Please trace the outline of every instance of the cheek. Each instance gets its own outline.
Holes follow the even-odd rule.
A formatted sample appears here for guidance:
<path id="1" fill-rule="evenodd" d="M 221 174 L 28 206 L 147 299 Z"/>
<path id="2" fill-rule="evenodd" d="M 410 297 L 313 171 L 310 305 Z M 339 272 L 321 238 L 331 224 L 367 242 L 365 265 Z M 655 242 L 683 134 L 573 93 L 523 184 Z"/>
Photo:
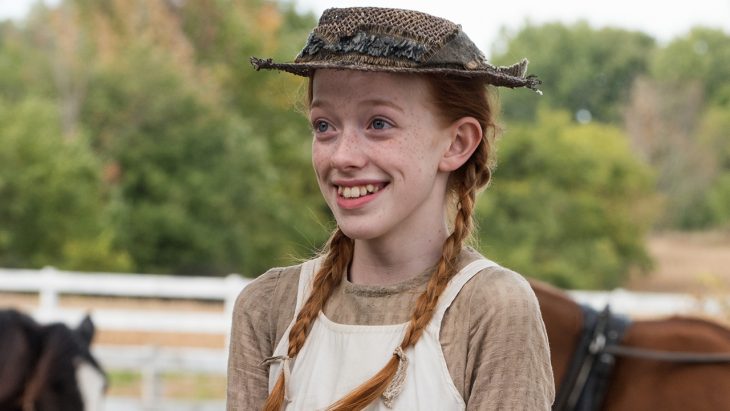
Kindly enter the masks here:
<path id="1" fill-rule="evenodd" d="M 396 153 L 407 164 L 412 164 L 411 169 L 415 169 L 419 172 L 429 172 L 429 170 L 436 170 L 441 156 L 442 145 L 439 139 L 427 130 L 421 130 L 410 135 L 405 139 L 399 142 L 397 146 L 383 154 L 386 155 L 391 155 Z"/>
<path id="2" fill-rule="evenodd" d="M 324 148 L 319 144 L 315 142 L 312 146 L 312 164 L 315 172 L 318 178 L 324 174 L 329 163 L 329 156 Z"/>

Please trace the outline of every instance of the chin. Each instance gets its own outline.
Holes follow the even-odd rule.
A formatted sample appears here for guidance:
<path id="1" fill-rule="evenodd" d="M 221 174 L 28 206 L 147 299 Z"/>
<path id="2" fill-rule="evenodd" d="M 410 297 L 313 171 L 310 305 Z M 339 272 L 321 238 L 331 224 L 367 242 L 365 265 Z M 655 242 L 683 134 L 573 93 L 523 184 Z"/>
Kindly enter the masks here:
<path id="1" fill-rule="evenodd" d="M 348 237 L 354 240 L 368 240 L 373 239 L 379 236 L 381 234 L 376 230 L 371 227 L 363 227 L 345 223 L 346 224 L 342 224 L 338 223 L 339 229 Z"/>

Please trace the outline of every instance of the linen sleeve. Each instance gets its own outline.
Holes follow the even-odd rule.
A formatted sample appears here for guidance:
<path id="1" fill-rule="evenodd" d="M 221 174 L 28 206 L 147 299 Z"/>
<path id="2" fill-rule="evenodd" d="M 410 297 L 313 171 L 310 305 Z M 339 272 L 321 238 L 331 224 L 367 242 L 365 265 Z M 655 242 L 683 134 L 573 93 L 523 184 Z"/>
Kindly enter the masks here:
<path id="1" fill-rule="evenodd" d="M 472 288 L 469 304 L 469 340 L 465 380 L 469 386 L 466 410 L 550 410 L 555 396 L 548 340 L 537 299 L 528 282 L 520 275 L 504 268 L 490 276 L 476 276 L 477 283 Z"/>
<path id="2" fill-rule="evenodd" d="M 275 341 L 275 321 L 272 317 L 276 311 L 273 306 L 275 293 L 282 269 L 272 269 L 252 282 L 243 289 L 236 300 L 233 312 L 228 363 L 227 390 L 227 411 L 260 410 L 268 394 L 268 367 L 260 365 L 261 361 L 273 353 Z"/>

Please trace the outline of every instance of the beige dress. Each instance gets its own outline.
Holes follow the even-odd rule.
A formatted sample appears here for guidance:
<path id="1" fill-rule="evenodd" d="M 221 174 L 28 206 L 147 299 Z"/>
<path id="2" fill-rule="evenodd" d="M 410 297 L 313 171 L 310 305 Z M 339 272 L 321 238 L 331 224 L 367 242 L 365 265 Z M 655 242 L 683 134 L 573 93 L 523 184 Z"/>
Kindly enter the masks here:
<path id="1" fill-rule="evenodd" d="M 536 298 L 529 285 L 520 275 L 501 267 L 491 267 L 482 271 L 465 284 L 445 314 L 440 331 L 440 343 L 452 381 L 466 404 L 466 410 L 549 410 L 555 395 L 547 339 Z M 261 361 L 271 355 L 292 319 L 296 301 L 300 266 L 271 269 L 244 289 L 238 299 L 234 311 L 229 362 L 227 410 L 259 410 L 268 394 L 269 366 L 260 366 Z M 424 289 L 431 273 L 430 271 L 398 284 L 387 286 L 366 286 L 353 284 L 344 279 L 324 308 L 324 314 L 335 323 L 365 325 L 401 324 L 407 321 L 415 300 Z M 481 257 L 475 250 L 465 248 L 460 257 L 460 268 Z"/>

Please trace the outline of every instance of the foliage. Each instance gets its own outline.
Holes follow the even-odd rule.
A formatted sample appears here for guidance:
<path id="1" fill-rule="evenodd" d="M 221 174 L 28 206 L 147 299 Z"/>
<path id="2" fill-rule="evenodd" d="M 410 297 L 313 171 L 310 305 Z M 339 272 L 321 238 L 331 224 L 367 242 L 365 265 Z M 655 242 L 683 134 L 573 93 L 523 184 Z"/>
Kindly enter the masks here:
<path id="1" fill-rule="evenodd" d="M 54 265 L 60 268 L 214 275 L 237 271 L 249 276 L 311 254 L 327 237 L 330 214 L 321 198 L 311 170 L 310 131 L 301 111 L 307 80 L 275 72 L 254 72 L 249 56 L 289 59 L 300 49 L 316 18 L 296 12 L 293 3 L 261 0 L 209 0 L 174 2 L 63 0 L 56 6 L 38 5 L 23 23 L 0 23 L 0 233 L 0 265 L 26 267 Z M 507 65 L 527 55 L 531 60 L 530 71 L 544 79 L 542 98 L 525 89 L 502 93 L 508 132 L 499 145 L 502 166 L 478 208 L 485 253 L 528 275 L 568 287 L 616 286 L 632 270 L 649 266 L 642 239 L 653 220 L 664 226 L 697 227 L 728 225 L 730 218 L 730 149 L 728 142 L 730 90 L 727 34 L 715 30 L 697 29 L 663 47 L 643 33 L 614 29 L 593 29 L 585 23 L 566 25 L 552 23 L 506 32 L 490 61 Z M 579 123 L 570 119 L 580 111 L 591 114 Z"/>
<path id="2" fill-rule="evenodd" d="M 502 101 L 507 120 L 535 120 L 538 104 L 556 109 L 566 110 L 575 115 L 581 112 L 582 116 L 605 122 L 620 122 L 622 105 L 627 99 L 629 90 L 634 78 L 639 74 L 646 72 L 650 55 L 656 46 L 654 40 L 646 34 L 613 28 L 595 29 L 583 22 L 570 25 L 550 23 L 537 26 L 528 24 L 515 33 L 502 31 L 500 42 L 501 46 L 494 49 L 492 60 L 499 65 L 510 64 L 526 56 L 530 58 L 529 72 L 537 75 L 543 82 L 542 89 L 544 96 L 536 100 L 525 93 L 505 93 Z"/>
<path id="3" fill-rule="evenodd" d="M 278 196 L 269 192 L 277 174 L 263 142 L 247 123 L 237 115 L 210 103 L 178 74 L 173 63 L 143 48 L 128 50 L 124 63 L 100 68 L 93 78 L 84 110 L 84 121 L 96 137 L 95 146 L 104 152 L 108 169 L 113 170 L 110 181 L 115 189 L 113 204 L 116 229 L 120 234 L 120 245 L 132 255 L 139 271 L 191 274 L 262 270 L 262 262 L 268 263 L 287 249 L 277 245 L 277 237 L 286 237 L 284 230 L 276 230 L 277 224 L 283 224 L 277 202 Z"/>
<path id="4" fill-rule="evenodd" d="M 625 138 L 617 128 L 600 124 L 579 125 L 571 124 L 569 114 L 564 112 L 540 111 L 537 123 L 511 126 L 498 145 L 499 164 L 493 183 L 480 200 L 478 207 L 478 218 L 482 247 L 486 254 L 528 276 L 540 278 L 563 287 L 576 288 L 601 288 L 619 286 L 632 268 L 647 269 L 650 262 L 643 245 L 643 237 L 655 212 L 656 201 L 651 194 L 651 171 L 633 156 Z"/>
<path id="5" fill-rule="evenodd" d="M 697 90 L 701 98 L 691 101 L 692 109 L 677 110 L 666 117 L 693 115 L 683 129 L 687 138 L 701 155 L 695 166 L 687 172 L 689 176 L 697 175 L 697 169 L 704 172 L 701 184 L 694 184 L 695 190 L 685 197 L 687 206 L 670 214 L 675 217 L 675 226 L 692 229 L 730 225 L 730 139 L 728 133 L 730 129 L 730 35 L 718 29 L 696 28 L 684 37 L 676 39 L 658 53 L 652 63 L 652 74 L 659 86 L 667 90 L 666 94 L 687 94 L 686 90 Z M 676 181 L 687 180 L 683 176 Z M 680 159 L 687 156 L 683 153 Z"/>
<path id="6" fill-rule="evenodd" d="M 30 38 L 28 34 L 9 22 L 0 22 L 0 95 L 5 101 L 10 103 L 22 100 L 29 94 L 38 95 L 48 97 L 52 88 L 51 74 L 48 70 L 46 51 L 36 38 Z"/>
<path id="7" fill-rule="evenodd" d="M 676 39 L 665 47 L 657 51 L 650 65 L 652 78 L 672 89 L 679 89 L 689 86 L 698 85 L 706 97 L 707 102 L 713 104 L 730 104 L 730 53 L 730 36 L 721 30 L 698 27 L 692 30 L 685 36 Z"/>
<path id="8" fill-rule="evenodd" d="M 130 268 L 125 254 L 114 251 L 110 244 L 102 242 L 94 246 L 95 263 L 93 267 L 86 265 L 79 256 L 89 254 L 88 248 L 103 236 L 102 227 L 104 215 L 101 205 L 102 189 L 96 160 L 89 148 L 85 136 L 63 136 L 55 105 L 50 101 L 34 98 L 27 98 L 17 104 L 0 103 L 0 214 L 0 265 L 12 267 L 39 267 L 51 265 L 69 269 L 92 269 L 125 270 Z"/>
<path id="9" fill-rule="evenodd" d="M 714 172 L 705 194 L 702 198 L 702 210 L 706 211 L 705 221 L 703 221 L 705 227 L 722 226 L 730 226 L 730 104 L 723 106 L 711 106 L 705 113 L 701 121 L 696 134 L 698 142 L 709 152 L 714 153 L 712 166 Z"/>
<path id="10" fill-rule="evenodd" d="M 8 264 L 27 266 L 50 263 L 65 268 L 215 274 L 234 271 L 251 274 L 308 252 L 327 235 L 320 228 L 323 208 L 310 173 L 307 125 L 289 108 L 292 99 L 281 91 L 297 89 L 302 81 L 253 74 L 247 59 L 251 54 L 292 54 L 300 45 L 287 41 L 279 48 L 279 42 L 296 36 L 298 44 L 313 23 L 311 15 L 296 15 L 292 5 L 278 6 L 274 3 L 254 0 L 190 2 L 166 5 L 162 2 L 93 2 L 82 0 L 66 0 L 53 9 L 39 5 L 21 27 L 7 22 L 0 31 L 0 93 L 9 101 L 36 94 L 58 103 L 48 105 L 58 113 L 46 123 L 55 130 L 46 139 L 48 153 L 64 153 L 53 143 L 63 141 L 65 135 L 83 135 L 89 162 L 72 163 L 96 177 L 96 191 L 79 197 L 90 204 L 84 213 L 91 234 L 76 237 L 66 230 L 55 230 L 58 240 L 52 248 L 34 244 L 36 257 L 1 251 Z M 4 238 L 20 232 L 38 235 L 24 219 L 6 227 Z M 63 188 L 88 186 L 76 176 L 67 176 Z M 281 207 L 293 198 L 303 199 L 302 207 Z M 23 138 L 35 138 L 38 127 Z M 13 174 L 7 180 L 22 180 Z M 28 143 L 18 138 L 18 146 Z M 24 174 L 24 168 L 12 172 Z"/>
<path id="11" fill-rule="evenodd" d="M 664 198 L 665 211 L 657 221 L 660 227 L 696 227 L 705 217 L 699 212 L 701 200 L 711 181 L 713 173 L 713 154 L 697 141 L 694 135 L 695 128 L 701 114 L 701 92 L 696 86 L 678 89 L 668 88 L 651 79 L 641 78 L 635 82 L 630 103 L 626 112 L 626 130 L 633 147 L 642 158 L 653 167 L 657 174 L 656 187 Z"/>

